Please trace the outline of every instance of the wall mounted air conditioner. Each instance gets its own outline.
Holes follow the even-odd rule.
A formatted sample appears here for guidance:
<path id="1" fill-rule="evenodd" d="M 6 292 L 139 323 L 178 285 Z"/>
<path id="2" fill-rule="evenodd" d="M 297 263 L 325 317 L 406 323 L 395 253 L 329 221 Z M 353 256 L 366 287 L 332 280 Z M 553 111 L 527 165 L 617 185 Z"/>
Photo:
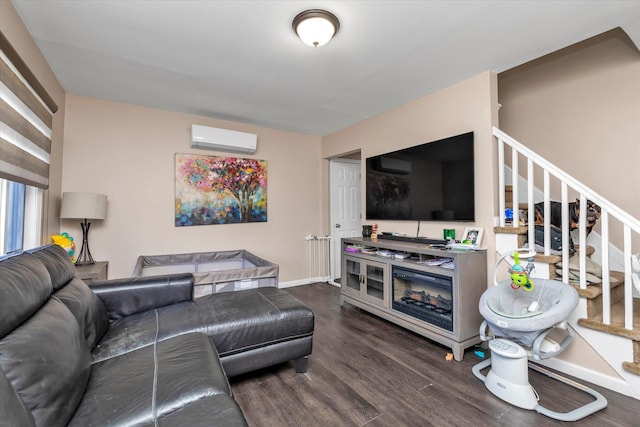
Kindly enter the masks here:
<path id="1" fill-rule="evenodd" d="M 257 145 L 257 135 L 248 133 L 218 128 L 196 125 L 192 125 L 191 134 L 192 132 L 190 147 L 193 148 L 213 150 L 238 153 L 247 154 L 251 154 L 255 153 Z"/>

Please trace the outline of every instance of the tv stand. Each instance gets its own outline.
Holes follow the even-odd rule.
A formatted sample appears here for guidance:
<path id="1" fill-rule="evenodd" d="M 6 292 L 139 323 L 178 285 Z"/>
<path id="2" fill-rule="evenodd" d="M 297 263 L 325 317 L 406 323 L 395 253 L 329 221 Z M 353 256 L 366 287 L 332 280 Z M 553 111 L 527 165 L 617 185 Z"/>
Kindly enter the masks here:
<path id="1" fill-rule="evenodd" d="M 428 245 L 442 244 L 443 245 L 447 243 L 447 241 L 442 239 L 431 238 L 425 237 L 412 237 L 406 236 L 396 235 L 389 233 L 382 233 L 377 235 L 379 239 L 381 239 L 401 241 L 414 243 L 418 243 Z"/>
<path id="2" fill-rule="evenodd" d="M 486 250 L 465 251 L 433 248 L 424 244 L 397 239 L 394 235 L 392 239 L 346 238 L 341 239 L 342 254 L 341 305 L 348 303 L 353 305 L 450 348 L 456 361 L 462 361 L 465 349 L 480 342 L 479 329 L 483 320 L 478 308 L 480 297 L 487 287 L 487 267 Z M 447 264 L 438 263 L 447 259 Z"/>

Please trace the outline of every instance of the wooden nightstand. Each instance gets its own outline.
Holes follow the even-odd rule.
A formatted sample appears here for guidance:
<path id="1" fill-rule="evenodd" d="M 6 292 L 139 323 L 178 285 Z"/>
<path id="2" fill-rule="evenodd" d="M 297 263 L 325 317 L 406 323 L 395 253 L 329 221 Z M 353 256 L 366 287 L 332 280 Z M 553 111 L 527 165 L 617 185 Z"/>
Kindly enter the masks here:
<path id="1" fill-rule="evenodd" d="M 76 277 L 80 278 L 86 282 L 91 282 L 95 280 L 106 280 L 108 272 L 108 261 L 96 261 L 94 264 L 78 265 L 75 266 L 76 270 Z"/>

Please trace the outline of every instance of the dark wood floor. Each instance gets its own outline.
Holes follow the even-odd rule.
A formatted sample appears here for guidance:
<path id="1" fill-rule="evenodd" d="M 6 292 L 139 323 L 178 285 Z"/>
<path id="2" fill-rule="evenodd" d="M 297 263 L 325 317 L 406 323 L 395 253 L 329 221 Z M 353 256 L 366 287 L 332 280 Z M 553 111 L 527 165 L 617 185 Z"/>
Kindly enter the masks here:
<path id="1" fill-rule="evenodd" d="M 447 361 L 444 356 L 451 350 L 349 305 L 341 307 L 339 303 L 339 288 L 322 283 L 288 289 L 292 293 L 306 303 L 315 313 L 314 347 L 307 374 L 296 374 L 292 362 L 231 379 L 233 393 L 251 426 L 470 426 L 548 426 L 565 424 L 532 411 L 516 408 L 493 396 L 471 372 L 471 367 L 481 360 L 472 349 L 467 350 L 463 362 Z M 595 386 L 609 400 L 608 408 L 572 424 L 582 426 L 640 426 L 640 401 Z M 565 412 L 592 399 L 581 392 L 530 370 L 530 381 L 540 395 L 540 404 L 553 410 Z"/>

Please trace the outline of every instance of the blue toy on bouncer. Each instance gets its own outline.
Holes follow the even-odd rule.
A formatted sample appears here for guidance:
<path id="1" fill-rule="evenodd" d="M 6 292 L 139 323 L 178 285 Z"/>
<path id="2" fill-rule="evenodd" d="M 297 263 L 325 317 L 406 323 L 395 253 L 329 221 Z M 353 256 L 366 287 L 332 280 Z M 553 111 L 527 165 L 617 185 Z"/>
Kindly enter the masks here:
<path id="1" fill-rule="evenodd" d="M 552 418 L 564 421 L 576 421 L 606 407 L 608 402 L 600 393 L 531 362 L 551 358 L 563 351 L 572 341 L 574 332 L 566 320 L 578 304 L 578 293 L 571 285 L 555 280 L 536 278 L 536 288 L 530 276 L 534 266 L 535 252 L 528 249 L 518 249 L 499 258 L 494 267 L 494 286 L 489 287 L 480 297 L 479 310 L 484 319 L 480 328 L 480 339 L 487 341 L 492 356 L 473 366 L 472 371 L 475 376 L 484 382 L 486 388 L 499 398 L 518 407 L 535 411 Z M 538 394 L 529 382 L 528 372 L 529 368 L 576 388 L 592 396 L 595 400 L 565 413 L 553 411 L 540 405 Z M 510 280 L 498 281 L 497 274 L 500 263 L 510 257 L 515 261 L 509 268 Z M 564 338 L 560 343 L 546 336 L 553 330 L 564 331 Z M 520 262 L 521 258 L 528 261 L 524 268 Z M 485 376 L 481 371 L 490 367 Z"/>

